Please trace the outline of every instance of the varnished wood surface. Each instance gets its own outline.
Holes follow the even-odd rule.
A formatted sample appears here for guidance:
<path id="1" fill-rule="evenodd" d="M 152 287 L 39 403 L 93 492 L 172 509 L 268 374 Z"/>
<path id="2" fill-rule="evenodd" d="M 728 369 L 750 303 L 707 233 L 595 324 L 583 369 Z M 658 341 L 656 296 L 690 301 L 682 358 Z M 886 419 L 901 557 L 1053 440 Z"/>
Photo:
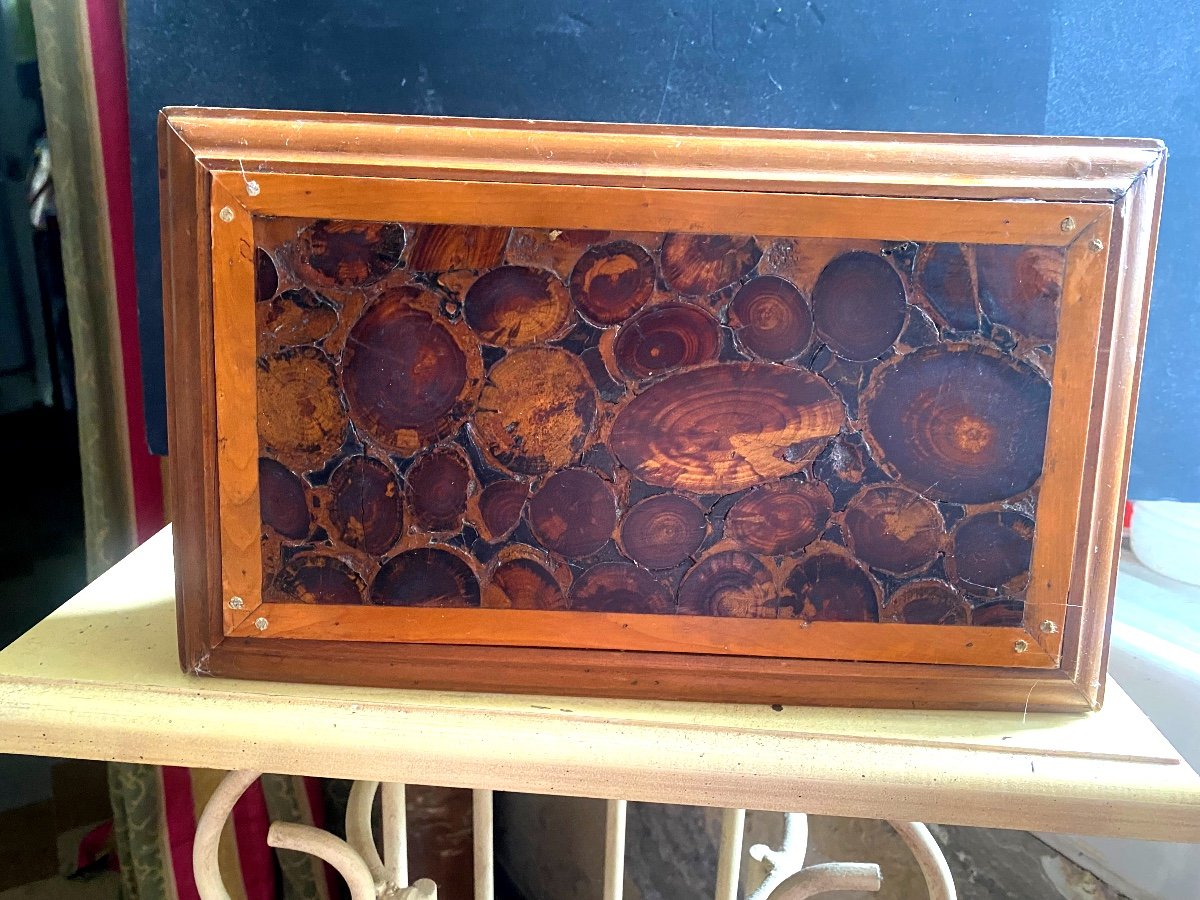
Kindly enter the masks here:
<path id="1" fill-rule="evenodd" d="M 938 712 L 927 710 L 882 710 L 598 699 L 356 687 L 322 687 L 268 680 L 197 679 L 178 670 L 173 649 L 174 605 L 169 534 L 163 532 L 0 653 L 0 752 L 225 769 L 246 768 L 285 773 L 680 803 L 1081 833 L 1200 842 L 1200 780 L 1120 690 L 1112 687 L 1104 710 L 1094 714 Z"/>
<path id="2" fill-rule="evenodd" d="M 353 658 L 334 642 L 223 638 L 213 565 L 217 520 L 210 431 L 195 431 L 218 389 L 205 345 L 209 311 L 191 299 L 207 278 L 210 183 L 219 182 L 245 211 L 255 214 L 398 219 L 406 210 L 439 209 L 425 222 L 501 224 L 495 216 L 505 209 L 527 227 L 645 227 L 646 221 L 662 229 L 705 231 L 721 191 L 756 186 L 738 198 L 784 222 L 780 195 L 794 190 L 804 232 L 838 231 L 861 241 L 908 222 L 922 241 L 1030 242 L 1069 247 L 1068 257 L 1084 252 L 1083 233 L 1098 241 L 1109 268 L 1098 335 L 1059 335 L 1066 347 L 1090 340 L 1099 348 L 1086 443 L 1063 430 L 1059 449 L 1086 473 L 1108 466 L 1103 503 L 1112 503 L 1121 490 L 1136 377 L 1131 377 L 1140 346 L 1162 152 L 1155 142 L 901 136 L 884 142 L 871 135 L 720 133 L 703 129 L 648 129 L 650 137 L 639 137 L 635 126 L 550 125 L 519 131 L 501 123 L 377 120 L 370 117 L 300 116 L 284 136 L 276 114 L 186 111 L 163 125 L 167 184 L 190 193 L 200 224 L 190 225 L 187 203 L 173 202 L 163 243 L 177 259 L 167 264 L 172 345 L 201 357 L 175 366 L 194 390 L 173 402 L 172 424 L 202 475 L 181 487 L 208 529 L 203 551 L 196 543 L 181 544 L 181 607 L 189 612 L 181 629 L 181 657 L 188 668 L 262 675 L 281 665 L 295 678 L 324 677 L 314 666 L 363 683 L 398 677 L 405 684 L 457 684 L 467 660 L 506 665 L 511 690 L 537 689 L 537 660 L 577 673 L 581 691 L 691 696 L 704 672 L 725 671 L 733 686 L 737 667 L 688 654 L 664 662 L 659 654 L 627 654 L 622 664 L 600 652 L 413 646 L 401 665 L 385 647 L 358 644 Z M 1077 575 L 1085 553 L 1104 554 L 1085 500 L 1060 516 L 1077 550 L 1068 603 L 1048 606 L 1064 623 L 1043 631 L 1027 620 L 1029 640 L 1054 653 L 1061 634 L 1064 668 L 1045 673 L 1034 691 L 1047 706 L 1093 705 L 1100 693 L 1104 622 L 1108 621 L 1111 578 L 1086 582 Z M 888 664 L 779 662 L 776 673 L 823 672 L 814 702 L 830 702 L 843 688 L 861 702 L 895 704 L 914 689 L 932 705 L 1020 705 L 1033 684 L 1018 673 L 976 676 L 915 664 L 887 674 Z M 748 696 L 780 694 L 766 668 L 742 662 Z M 440 234 L 425 240 L 429 259 L 467 259 Z M 725 158 L 737 171 L 714 164 L 718 143 L 740 136 L 748 141 Z M 1124 213 L 1105 240 L 1103 219 L 1115 194 Z M 680 142 L 673 164 L 654 163 L 661 139 Z M 660 675 L 647 683 L 620 670 L 631 663 Z M 960 198 L 1014 197 L 1028 202 L 969 204 Z M 377 190 L 396 177 L 408 179 L 401 193 Z M 195 257 L 178 253 L 178 243 L 198 243 Z M 1044 540 L 1033 548 L 1034 564 L 1049 551 Z M 758 169 L 743 149 L 756 151 L 765 168 Z M 1013 620 L 1001 609 L 993 627 Z M 271 312 L 285 326 L 287 307 Z M 350 130 L 360 152 L 347 152 Z M 814 193 L 875 196 L 813 197 Z M 1046 460 L 1056 457 L 1053 434 Z M 443 179 L 477 178 L 477 184 Z"/>

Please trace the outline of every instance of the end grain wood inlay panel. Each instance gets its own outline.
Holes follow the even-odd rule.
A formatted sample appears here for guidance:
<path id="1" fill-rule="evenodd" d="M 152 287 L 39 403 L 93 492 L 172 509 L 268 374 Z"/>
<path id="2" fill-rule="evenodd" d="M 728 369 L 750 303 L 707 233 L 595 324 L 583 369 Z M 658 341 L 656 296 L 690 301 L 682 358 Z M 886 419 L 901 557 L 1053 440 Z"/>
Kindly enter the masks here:
<path id="1" fill-rule="evenodd" d="M 258 432 L 264 602 L 535 610 L 888 623 L 1021 626 L 1037 523 L 1066 253 L 1062 247 L 597 231 L 315 220 L 259 216 L 255 220 Z"/>

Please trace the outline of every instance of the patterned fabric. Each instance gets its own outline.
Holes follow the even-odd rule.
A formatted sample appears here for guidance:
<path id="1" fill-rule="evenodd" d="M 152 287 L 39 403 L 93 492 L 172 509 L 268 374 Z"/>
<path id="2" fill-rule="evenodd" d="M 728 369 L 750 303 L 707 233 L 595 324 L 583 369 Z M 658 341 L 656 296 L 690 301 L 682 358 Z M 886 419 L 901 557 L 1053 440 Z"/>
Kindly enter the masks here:
<path id="1" fill-rule="evenodd" d="M 110 765 L 110 784 L 124 900 L 199 900 L 191 860 L 196 822 L 225 772 L 132 764 Z M 296 776 L 266 775 L 250 787 L 235 806 L 219 841 L 218 858 L 226 889 L 232 900 L 324 900 L 338 896 L 323 862 L 292 851 L 275 851 L 267 846 L 266 835 L 272 820 L 322 826 L 318 787 L 312 780 Z"/>

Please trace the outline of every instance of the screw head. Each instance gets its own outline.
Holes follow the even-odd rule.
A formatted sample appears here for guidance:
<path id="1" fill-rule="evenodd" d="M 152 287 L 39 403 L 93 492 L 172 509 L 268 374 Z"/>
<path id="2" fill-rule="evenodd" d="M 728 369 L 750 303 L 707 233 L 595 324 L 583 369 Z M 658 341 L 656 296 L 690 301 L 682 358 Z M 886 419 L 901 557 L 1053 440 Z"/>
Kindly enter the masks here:
<path id="1" fill-rule="evenodd" d="M 1058 627 L 1056 623 L 1050 620 L 1046 620 L 1041 623 L 1040 628 L 1041 631 L 1046 634 L 1053 634 L 1058 631 Z"/>
<path id="2" fill-rule="evenodd" d="M 238 596 L 233 596 L 228 600 L 228 605 L 231 609 L 240 610 L 244 608 L 244 601 L 242 597 Z"/>
<path id="3" fill-rule="evenodd" d="M 265 631 L 269 624 L 267 619 L 263 617 L 258 617 L 254 623 L 255 627 L 260 631 Z"/>
<path id="4" fill-rule="evenodd" d="M 1100 253 L 1104 248 L 1104 244 L 1102 240 L 1098 238 L 1094 238 L 1089 242 L 1089 247 L 1093 253 Z"/>
<path id="5" fill-rule="evenodd" d="M 1076 226 L 1076 223 L 1073 217 L 1068 216 L 1061 221 L 1060 226 L 1061 231 L 1065 233 L 1069 233 L 1075 230 Z"/>
<path id="6" fill-rule="evenodd" d="M 1023 653 L 1027 651 L 1029 647 L 1028 642 L 1022 639 L 1019 639 L 1014 642 L 1013 648 L 1016 653 Z"/>
<path id="7" fill-rule="evenodd" d="M 234 211 L 228 206 L 224 206 L 219 212 L 219 218 L 226 223 L 232 222 L 234 218 Z"/>

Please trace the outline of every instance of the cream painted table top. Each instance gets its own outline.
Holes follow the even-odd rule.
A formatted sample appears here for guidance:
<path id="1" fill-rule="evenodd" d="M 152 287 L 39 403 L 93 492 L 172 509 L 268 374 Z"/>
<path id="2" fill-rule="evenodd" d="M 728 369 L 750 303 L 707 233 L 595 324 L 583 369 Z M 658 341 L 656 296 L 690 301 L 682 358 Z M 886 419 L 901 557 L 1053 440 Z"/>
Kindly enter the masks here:
<path id="1" fill-rule="evenodd" d="M 333 687 L 198 678 L 182 674 L 177 665 L 171 539 L 166 529 L 0 654 L 0 752 L 126 761 L 598 797 L 1200 842 L 1200 780 L 1130 700 L 1112 684 L 1104 711 L 1087 715 L 827 709 L 534 697 Z"/>

